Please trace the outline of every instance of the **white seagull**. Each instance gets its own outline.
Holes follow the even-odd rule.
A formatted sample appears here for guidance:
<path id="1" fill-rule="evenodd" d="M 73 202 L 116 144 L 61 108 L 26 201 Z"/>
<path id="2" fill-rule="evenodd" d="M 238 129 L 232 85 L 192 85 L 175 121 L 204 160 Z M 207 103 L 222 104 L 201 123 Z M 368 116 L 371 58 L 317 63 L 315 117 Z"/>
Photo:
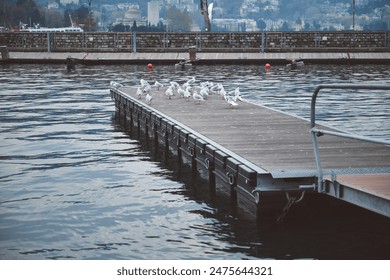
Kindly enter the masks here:
<path id="1" fill-rule="evenodd" d="M 168 98 L 168 99 L 172 99 L 173 94 L 174 96 L 173 89 L 172 87 L 168 87 L 165 93 Z"/>
<path id="2" fill-rule="evenodd" d="M 155 81 L 154 86 L 157 87 L 157 90 L 161 89 L 159 88 L 164 86 L 163 85 L 163 84 L 157 81 Z"/>
<path id="3" fill-rule="evenodd" d="M 148 93 L 147 93 L 145 98 L 148 105 L 150 105 L 152 101 L 153 97 Z"/>
<path id="4" fill-rule="evenodd" d="M 120 87 L 123 87 L 123 85 L 119 83 L 114 81 L 110 81 L 110 85 L 111 87 L 116 89 Z"/>
<path id="5" fill-rule="evenodd" d="M 230 108 L 232 108 L 238 106 L 238 103 L 236 101 L 234 96 L 230 96 L 226 94 L 225 93 L 224 98 L 227 102 L 228 103 Z"/>
<path id="6" fill-rule="evenodd" d="M 140 79 L 140 84 L 141 82 L 142 87 L 150 86 L 149 82 L 143 79 Z"/>
<path id="7" fill-rule="evenodd" d="M 198 104 L 200 104 L 201 101 L 205 101 L 206 100 L 202 97 L 204 96 L 202 96 L 195 91 L 193 94 L 193 98 L 195 103 Z"/>
<path id="8" fill-rule="evenodd" d="M 141 87 L 137 87 L 136 95 L 138 96 L 138 99 L 141 99 L 143 93 L 141 89 L 139 88 Z"/>
<path id="9" fill-rule="evenodd" d="M 144 87 L 143 88 L 143 92 L 148 93 L 149 93 L 151 89 L 151 85 L 149 84 Z"/>
<path id="10" fill-rule="evenodd" d="M 175 88 L 179 88 L 180 86 L 177 82 L 173 81 L 170 81 L 170 83 L 171 87 L 175 89 Z"/>
<path id="11" fill-rule="evenodd" d="M 180 95 L 178 96 L 185 97 L 185 90 L 180 87 L 177 89 L 177 93 Z"/>
<path id="12" fill-rule="evenodd" d="M 187 102 L 191 96 L 190 87 L 187 87 L 184 93 L 184 97 Z"/>

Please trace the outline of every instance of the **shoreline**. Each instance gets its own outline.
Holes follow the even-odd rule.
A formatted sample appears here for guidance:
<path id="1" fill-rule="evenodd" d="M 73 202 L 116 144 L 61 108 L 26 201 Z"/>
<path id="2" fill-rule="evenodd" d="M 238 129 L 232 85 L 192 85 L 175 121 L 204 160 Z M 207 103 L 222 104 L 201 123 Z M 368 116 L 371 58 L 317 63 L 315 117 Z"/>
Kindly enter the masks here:
<path id="1" fill-rule="evenodd" d="M 254 53 L 242 52 L 237 53 L 229 52 L 222 52 L 218 53 L 212 52 L 199 52 L 190 54 L 189 52 L 119 52 L 36 52 L 18 52 L 10 51 L 7 59 L 0 60 L 0 64 L 57 64 L 65 63 L 66 58 L 70 57 L 78 63 L 83 65 L 114 64 L 144 64 L 152 63 L 157 65 L 168 64 L 174 64 L 184 60 L 195 65 L 230 64 L 244 64 L 263 65 L 267 63 L 278 65 L 283 65 L 288 63 L 292 60 L 302 61 L 308 64 L 390 64 L 390 52 L 280 52 L 264 53 L 258 52 Z"/>

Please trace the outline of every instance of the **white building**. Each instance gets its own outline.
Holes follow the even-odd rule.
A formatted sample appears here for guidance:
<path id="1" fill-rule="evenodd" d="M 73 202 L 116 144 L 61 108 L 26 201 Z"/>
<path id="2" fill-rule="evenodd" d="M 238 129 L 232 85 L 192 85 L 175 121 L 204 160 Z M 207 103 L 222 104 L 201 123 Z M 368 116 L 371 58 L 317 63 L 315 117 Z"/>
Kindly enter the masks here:
<path id="1" fill-rule="evenodd" d="M 150 1 L 152 2 L 148 2 L 148 23 L 151 25 L 157 26 L 158 25 L 160 16 L 159 17 L 160 3 L 157 1 Z"/>
<path id="2" fill-rule="evenodd" d="M 246 31 L 249 32 L 256 31 L 260 31 L 258 30 L 256 21 L 252 19 L 213 19 L 212 24 L 216 26 L 218 30 L 218 28 L 223 29 L 227 31 L 238 32 L 242 32 Z"/>
<path id="3" fill-rule="evenodd" d="M 123 17 L 118 17 L 116 20 L 115 24 L 122 24 L 126 26 L 130 26 L 132 27 L 135 23 L 137 27 L 142 26 L 146 26 L 147 22 L 146 18 L 141 17 L 140 11 L 138 5 L 130 5 L 126 11 Z"/>
<path id="4" fill-rule="evenodd" d="M 60 2 L 62 5 L 73 4 L 79 5 L 79 2 L 81 1 L 77 0 L 60 0 Z"/>
<path id="5" fill-rule="evenodd" d="M 54 2 L 49 2 L 47 7 L 49 8 L 47 9 L 57 10 L 59 9 L 59 5 L 58 3 L 53 1 Z"/>

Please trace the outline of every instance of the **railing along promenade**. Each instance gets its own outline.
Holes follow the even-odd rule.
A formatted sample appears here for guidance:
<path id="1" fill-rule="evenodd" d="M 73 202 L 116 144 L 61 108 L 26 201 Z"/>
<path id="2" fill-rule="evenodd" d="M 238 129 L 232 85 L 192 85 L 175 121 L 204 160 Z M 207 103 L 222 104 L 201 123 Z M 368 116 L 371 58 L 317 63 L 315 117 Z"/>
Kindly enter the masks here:
<path id="1" fill-rule="evenodd" d="M 213 32 L 209 33 L 199 32 L 176 33 L 122 32 L 82 32 L 78 33 L 26 32 L 0 32 L 0 46 L 6 46 L 9 51 L 64 52 L 174 52 L 187 51 L 192 48 L 199 52 L 346 52 L 390 52 L 390 31 L 308 31 L 306 32 Z"/>

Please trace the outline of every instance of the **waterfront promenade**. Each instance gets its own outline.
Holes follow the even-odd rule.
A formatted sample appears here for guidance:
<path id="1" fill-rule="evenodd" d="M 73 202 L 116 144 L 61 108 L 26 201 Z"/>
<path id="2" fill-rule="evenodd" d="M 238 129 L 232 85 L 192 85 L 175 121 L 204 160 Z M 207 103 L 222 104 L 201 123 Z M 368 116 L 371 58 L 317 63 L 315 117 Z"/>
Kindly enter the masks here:
<path id="1" fill-rule="evenodd" d="M 93 64 L 146 64 L 150 63 L 155 64 L 174 64 L 183 60 L 188 60 L 195 64 L 203 65 L 212 64 L 256 64 L 263 65 L 266 63 L 283 65 L 288 63 L 292 60 L 301 60 L 306 63 L 319 64 L 362 64 L 367 63 L 390 64 L 390 52 L 289 52 L 274 52 L 270 53 L 254 52 L 198 52 L 192 55 L 192 60 L 188 51 L 176 52 L 31 52 L 33 51 L 20 52 L 10 51 L 8 59 L 0 60 L 4 63 L 65 63 L 67 56 L 75 59 L 78 63 L 86 65 Z"/>

